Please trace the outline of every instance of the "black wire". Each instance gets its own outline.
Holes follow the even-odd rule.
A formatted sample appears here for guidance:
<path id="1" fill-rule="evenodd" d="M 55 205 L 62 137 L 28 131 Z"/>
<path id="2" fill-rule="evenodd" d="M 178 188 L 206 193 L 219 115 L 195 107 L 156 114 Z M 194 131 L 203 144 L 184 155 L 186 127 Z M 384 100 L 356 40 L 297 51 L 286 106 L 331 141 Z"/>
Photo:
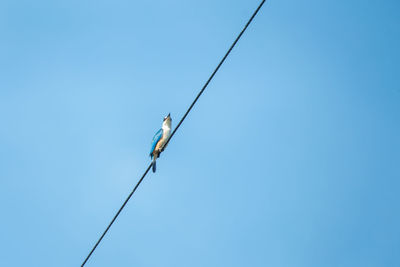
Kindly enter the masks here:
<path id="1" fill-rule="evenodd" d="M 258 7 L 253 14 L 245 26 L 235 40 L 227 52 L 213 72 L 199 93 L 195 99 L 174 130 L 164 146 L 165 147 L 169 142 L 186 117 L 191 110 L 194 105 L 202 94 L 221 66 L 236 44 L 252 21 L 253 19 L 261 8 L 265 1 L 266 0 L 262 0 Z"/>
<path id="2" fill-rule="evenodd" d="M 237 37 L 227 52 L 222 59 L 209 78 L 184 115 L 174 130 L 164 146 L 165 148 L 177 130 L 183 122 L 195 104 L 206 88 L 228 56 L 245 31 L 259 11 L 266 0 L 262 0 L 258 7 Z M 110 228 L 120 213 L 134 193 L 138 187 L 149 171 L 153 164 L 153 161 L 148 167 L 136 185 L 114 217 L 95 245 L 86 258 L 80 267 L 83 267 L 86 263 L 103 238 Z"/>
<path id="3" fill-rule="evenodd" d="M 153 163 L 153 161 L 146 170 L 132 191 L 127 198 L 112 220 L 95 245 L 82 264 L 81 267 L 85 265 L 87 261 L 90 257 L 96 248 L 110 228 L 120 213 L 127 203 L 138 187 L 142 181 L 149 171 Z"/>

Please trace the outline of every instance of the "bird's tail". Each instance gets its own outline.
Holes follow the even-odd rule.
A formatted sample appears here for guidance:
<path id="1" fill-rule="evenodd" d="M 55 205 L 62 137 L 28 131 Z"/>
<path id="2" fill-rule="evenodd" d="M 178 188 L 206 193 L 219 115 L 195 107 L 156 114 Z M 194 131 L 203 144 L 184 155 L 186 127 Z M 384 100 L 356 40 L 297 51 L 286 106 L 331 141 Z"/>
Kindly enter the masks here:
<path id="1" fill-rule="evenodd" d="M 153 161 L 152 168 L 153 173 L 157 172 L 156 171 L 156 157 L 153 157 Z"/>

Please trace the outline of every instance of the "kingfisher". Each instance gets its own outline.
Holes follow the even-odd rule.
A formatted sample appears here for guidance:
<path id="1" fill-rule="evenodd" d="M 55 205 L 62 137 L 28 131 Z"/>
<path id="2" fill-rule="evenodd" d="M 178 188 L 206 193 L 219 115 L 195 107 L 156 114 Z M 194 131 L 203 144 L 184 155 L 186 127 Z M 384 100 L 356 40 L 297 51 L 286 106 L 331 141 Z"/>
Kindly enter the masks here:
<path id="1" fill-rule="evenodd" d="M 157 172 L 156 171 L 156 160 L 160 155 L 161 152 L 165 149 L 165 145 L 169 138 L 171 134 L 171 124 L 172 120 L 170 114 L 168 114 L 163 120 L 162 128 L 155 134 L 152 140 L 150 153 L 150 157 L 151 157 L 153 161 L 152 168 L 153 173 Z"/>

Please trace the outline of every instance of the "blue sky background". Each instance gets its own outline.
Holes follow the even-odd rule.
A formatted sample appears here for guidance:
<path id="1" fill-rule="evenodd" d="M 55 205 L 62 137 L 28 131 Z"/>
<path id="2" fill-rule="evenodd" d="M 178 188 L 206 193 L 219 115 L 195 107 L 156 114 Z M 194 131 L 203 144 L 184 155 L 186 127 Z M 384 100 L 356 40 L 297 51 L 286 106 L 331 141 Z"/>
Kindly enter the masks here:
<path id="1" fill-rule="evenodd" d="M 400 51 L 400 3 L 394 0 L 378 1 L 289 1 L 267 2 L 173 139 L 159 161 L 157 173 L 148 175 L 86 266 L 277 266 L 364 266 L 400 266 Z M 181 0 L 161 1 L 22 1 L 2 0 L 0 6 L 0 199 L 2 214 L 0 225 L 0 266 L 79 266 L 129 193 L 149 163 L 148 154 L 152 137 L 167 113 L 171 111 L 174 127 L 260 1 L 185 1 Z"/>

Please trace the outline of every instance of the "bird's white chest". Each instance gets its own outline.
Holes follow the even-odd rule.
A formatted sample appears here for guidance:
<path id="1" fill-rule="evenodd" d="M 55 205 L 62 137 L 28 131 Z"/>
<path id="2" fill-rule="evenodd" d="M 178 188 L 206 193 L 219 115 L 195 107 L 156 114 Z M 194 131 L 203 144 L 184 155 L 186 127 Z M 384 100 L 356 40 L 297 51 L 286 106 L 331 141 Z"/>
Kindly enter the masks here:
<path id="1" fill-rule="evenodd" d="M 168 139 L 170 137 L 171 133 L 171 128 L 168 126 L 164 126 L 162 127 L 163 131 L 163 139 Z"/>
<path id="2" fill-rule="evenodd" d="M 166 125 L 163 125 L 162 130 L 163 128 L 163 134 L 160 140 L 157 145 L 158 148 L 162 148 L 165 144 L 169 138 L 171 134 L 171 128 Z"/>

